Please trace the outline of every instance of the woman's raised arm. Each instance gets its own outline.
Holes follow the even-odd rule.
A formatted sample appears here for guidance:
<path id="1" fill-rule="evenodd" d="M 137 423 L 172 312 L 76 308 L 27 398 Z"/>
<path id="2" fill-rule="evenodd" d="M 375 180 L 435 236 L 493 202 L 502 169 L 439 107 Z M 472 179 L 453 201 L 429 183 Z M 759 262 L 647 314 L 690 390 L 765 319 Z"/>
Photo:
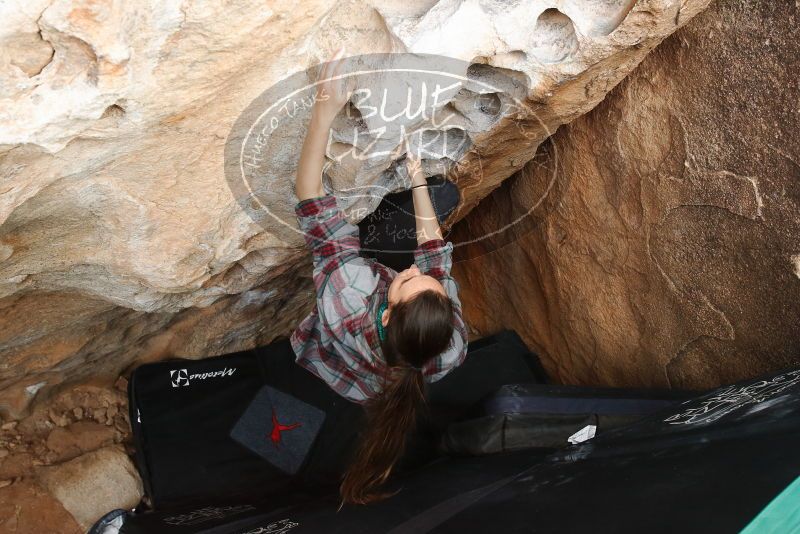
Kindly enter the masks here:
<path id="1" fill-rule="evenodd" d="M 434 239 L 442 239 L 443 235 L 440 228 L 430 196 L 429 189 L 424 186 L 428 183 L 421 169 L 421 162 L 419 158 L 414 155 L 409 148 L 406 161 L 409 174 L 411 176 L 413 204 L 414 204 L 417 237 L 418 245 Z M 422 187 L 414 187 L 418 185 Z"/>
<path id="2" fill-rule="evenodd" d="M 344 47 L 341 47 L 320 72 L 317 80 L 318 84 L 309 127 L 301 151 L 297 172 L 295 192 L 300 201 L 326 195 L 322 184 L 322 173 L 325 155 L 325 150 L 331 125 L 335 116 L 348 100 L 352 92 L 352 80 L 340 80 L 332 79 L 340 75 Z"/>

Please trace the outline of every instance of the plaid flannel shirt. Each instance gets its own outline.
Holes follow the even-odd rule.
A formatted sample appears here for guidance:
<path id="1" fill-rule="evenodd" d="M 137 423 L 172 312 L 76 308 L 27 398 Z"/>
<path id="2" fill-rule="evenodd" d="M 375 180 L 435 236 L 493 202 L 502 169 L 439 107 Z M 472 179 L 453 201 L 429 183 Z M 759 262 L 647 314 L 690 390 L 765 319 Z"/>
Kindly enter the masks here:
<path id="1" fill-rule="evenodd" d="M 388 287 L 398 272 L 372 259 L 360 256 L 359 228 L 347 221 L 332 194 L 299 201 L 295 207 L 300 228 L 312 253 L 316 306 L 292 333 L 290 339 L 298 363 L 329 384 L 338 394 L 361 404 L 380 392 L 381 378 L 386 369 L 375 322 L 379 306 L 388 296 Z M 423 366 L 423 377 L 428 382 L 436 381 L 462 363 L 466 355 L 467 337 L 456 281 L 450 276 L 453 244 L 439 238 L 420 244 L 414 251 L 414 260 L 420 271 L 439 280 L 455 307 L 454 331 L 448 348 Z"/>

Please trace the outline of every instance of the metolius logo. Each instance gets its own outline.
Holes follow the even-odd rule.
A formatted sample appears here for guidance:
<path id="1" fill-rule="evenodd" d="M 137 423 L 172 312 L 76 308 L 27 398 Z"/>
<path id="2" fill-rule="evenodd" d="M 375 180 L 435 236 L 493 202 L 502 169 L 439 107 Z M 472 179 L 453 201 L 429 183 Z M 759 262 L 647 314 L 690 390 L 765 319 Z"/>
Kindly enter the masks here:
<path id="1" fill-rule="evenodd" d="M 189 385 L 188 373 L 187 369 L 181 369 L 177 370 L 170 370 L 171 383 L 172 387 L 187 386 Z"/>
<path id="2" fill-rule="evenodd" d="M 170 370 L 171 387 L 189 386 L 192 380 L 203 380 L 209 378 L 232 376 L 236 370 L 236 368 L 226 368 L 222 370 L 201 373 L 189 374 L 187 369 Z"/>

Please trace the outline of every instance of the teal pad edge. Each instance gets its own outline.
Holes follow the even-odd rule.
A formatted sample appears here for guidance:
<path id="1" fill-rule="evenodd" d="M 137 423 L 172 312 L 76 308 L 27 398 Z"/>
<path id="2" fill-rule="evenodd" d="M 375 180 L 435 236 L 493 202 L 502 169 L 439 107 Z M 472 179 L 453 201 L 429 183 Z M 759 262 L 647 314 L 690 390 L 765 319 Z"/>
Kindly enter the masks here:
<path id="1" fill-rule="evenodd" d="M 779 494 L 743 529 L 740 534 L 800 534 L 800 477 L 798 477 Z"/>

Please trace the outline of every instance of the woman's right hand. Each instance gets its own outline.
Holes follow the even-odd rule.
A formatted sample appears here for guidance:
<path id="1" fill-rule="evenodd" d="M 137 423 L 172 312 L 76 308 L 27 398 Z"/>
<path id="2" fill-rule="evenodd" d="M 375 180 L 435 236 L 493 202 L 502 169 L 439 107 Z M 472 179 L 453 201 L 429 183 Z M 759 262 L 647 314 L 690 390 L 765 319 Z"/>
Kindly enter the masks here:
<path id="1" fill-rule="evenodd" d="M 340 79 L 331 79 L 340 75 L 342 62 L 341 58 L 344 52 L 343 45 L 335 53 L 320 72 L 317 79 L 317 91 L 312 112 L 314 118 L 327 126 L 331 124 L 334 118 L 347 102 L 353 93 L 355 80 L 353 76 Z"/>
<path id="2" fill-rule="evenodd" d="M 411 149 L 409 145 L 406 157 L 406 166 L 412 185 L 419 185 L 427 183 L 427 181 L 422 170 L 422 165 L 421 160 Z"/>

